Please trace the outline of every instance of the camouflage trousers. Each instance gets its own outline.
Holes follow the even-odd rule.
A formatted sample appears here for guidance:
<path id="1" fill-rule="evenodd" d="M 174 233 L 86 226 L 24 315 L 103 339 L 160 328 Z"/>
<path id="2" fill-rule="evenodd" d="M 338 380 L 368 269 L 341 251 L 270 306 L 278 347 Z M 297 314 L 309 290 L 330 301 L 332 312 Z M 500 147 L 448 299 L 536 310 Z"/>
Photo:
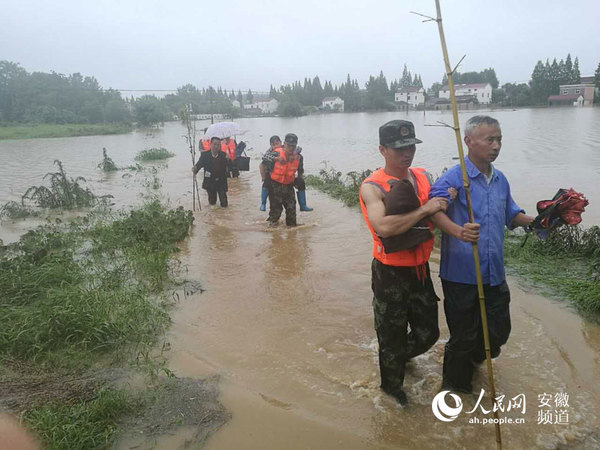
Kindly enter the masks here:
<path id="1" fill-rule="evenodd" d="M 294 187 L 293 183 L 286 185 L 271 180 L 269 191 L 269 197 L 270 207 L 268 221 L 271 223 L 277 223 L 282 213 L 284 206 L 286 211 L 286 225 L 291 226 L 296 226 L 296 204 Z"/>
<path id="2" fill-rule="evenodd" d="M 402 390 L 404 379 L 406 361 L 427 351 L 439 338 L 438 319 L 438 298 L 433 288 L 428 263 L 426 267 L 427 279 L 418 280 L 415 267 L 398 267 L 385 265 L 376 259 L 372 260 L 372 289 L 374 294 L 373 303 L 375 328 L 379 344 L 379 361 L 381 380 L 381 388 L 392 395 Z"/>

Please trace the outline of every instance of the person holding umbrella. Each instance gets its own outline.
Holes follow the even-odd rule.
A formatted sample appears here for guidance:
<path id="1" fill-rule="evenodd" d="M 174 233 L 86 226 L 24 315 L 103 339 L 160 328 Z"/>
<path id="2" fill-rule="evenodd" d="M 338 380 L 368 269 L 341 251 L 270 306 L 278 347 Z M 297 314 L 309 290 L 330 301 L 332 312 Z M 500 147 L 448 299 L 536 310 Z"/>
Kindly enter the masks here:
<path id="1" fill-rule="evenodd" d="M 228 203 L 227 192 L 228 188 L 227 181 L 227 170 L 228 162 L 227 155 L 221 151 L 221 139 L 213 136 L 210 140 L 210 151 L 205 151 L 201 152 L 199 160 L 191 169 L 195 175 L 200 169 L 204 168 L 204 176 L 202 188 L 206 190 L 208 195 L 208 200 L 210 205 L 215 205 L 218 195 L 221 207 L 227 207 Z"/>
<path id="2" fill-rule="evenodd" d="M 499 122 L 492 117 L 480 115 L 467 120 L 463 139 L 468 148 L 468 156 L 465 160 L 475 224 L 470 222 L 460 164 L 446 171 L 434 184 L 429 194 L 430 198 L 447 198 L 450 203 L 446 211 L 439 212 L 431 218 L 432 222 L 443 231 L 441 250 L 440 274 L 444 295 L 444 308 L 450 336 L 445 347 L 442 390 L 471 393 L 474 367 L 482 363 L 486 359 L 475 267 L 471 242 L 478 242 L 478 249 L 488 323 L 491 357 L 499 356 L 501 346 L 507 342 L 511 329 L 509 306 L 510 300 L 509 288 L 506 282 L 503 258 L 504 227 L 528 226 L 534 218 L 527 215 L 513 200 L 507 178 L 492 164 L 500 153 L 502 136 Z M 453 201 L 448 196 L 448 190 L 451 186 L 459 192 Z"/>

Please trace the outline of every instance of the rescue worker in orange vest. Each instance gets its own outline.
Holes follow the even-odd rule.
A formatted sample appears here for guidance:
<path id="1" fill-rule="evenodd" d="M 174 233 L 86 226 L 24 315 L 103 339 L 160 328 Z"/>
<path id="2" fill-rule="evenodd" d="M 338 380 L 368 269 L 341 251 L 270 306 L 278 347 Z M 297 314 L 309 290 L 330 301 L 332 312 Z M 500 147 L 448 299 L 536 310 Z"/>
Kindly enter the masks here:
<path id="1" fill-rule="evenodd" d="M 269 192 L 270 206 L 268 221 L 271 226 L 275 226 L 278 222 L 284 207 L 286 211 L 286 225 L 291 226 L 296 226 L 296 203 L 294 195 L 294 183 L 299 166 L 299 155 L 295 152 L 299 138 L 293 133 L 288 133 L 284 139 L 284 146 L 272 149 L 279 155 L 273 162 L 268 158 L 263 158 L 262 164 L 264 164 L 267 169 L 270 180 Z"/>
<path id="2" fill-rule="evenodd" d="M 359 197 L 362 213 L 373 238 L 372 280 L 374 319 L 379 346 L 379 361 L 382 390 L 404 407 L 408 402 L 403 386 L 406 361 L 427 351 L 439 338 L 438 319 L 438 298 L 433 288 L 428 262 L 434 241 L 432 235 L 412 248 L 386 253 L 381 239 L 408 233 L 417 223 L 438 212 L 447 210 L 447 199 L 438 197 L 429 199 L 430 183 L 424 168 L 410 168 L 416 151 L 416 145 L 423 142 L 416 138 L 412 122 L 401 120 L 392 120 L 379 128 L 379 150 L 385 161 L 385 167 L 377 170 L 364 180 L 359 191 Z M 418 198 L 420 206 L 405 214 L 386 215 L 385 197 L 394 182 L 410 183 Z M 406 330 L 410 324 L 410 333 Z"/>
<path id="3" fill-rule="evenodd" d="M 281 147 L 281 140 L 279 136 L 275 135 L 271 137 L 269 143 L 271 145 L 263 157 L 263 161 L 259 166 L 260 173 L 263 183 L 261 191 L 261 200 L 260 211 L 266 211 L 266 204 L 269 194 L 270 173 L 264 162 L 266 160 L 270 161 L 270 167 L 272 167 L 272 162 L 278 157 L 278 153 L 273 150 Z M 294 186 L 297 190 L 296 194 L 297 196 L 300 211 L 305 212 L 313 211 L 313 209 L 307 205 L 306 194 L 306 184 L 303 176 L 304 172 L 303 157 L 301 153 L 303 149 L 299 146 L 296 146 L 295 153 L 298 155 L 299 161 L 297 176 L 294 181 Z"/>
<path id="4" fill-rule="evenodd" d="M 201 145 L 202 151 L 210 151 L 211 147 L 210 146 L 210 138 L 208 139 L 202 139 L 201 141 Z"/>
<path id="5" fill-rule="evenodd" d="M 239 171 L 236 164 L 236 144 L 235 140 L 230 138 L 231 137 L 226 137 L 221 143 L 221 151 L 226 152 L 228 159 L 228 176 L 234 178 L 239 177 Z"/>

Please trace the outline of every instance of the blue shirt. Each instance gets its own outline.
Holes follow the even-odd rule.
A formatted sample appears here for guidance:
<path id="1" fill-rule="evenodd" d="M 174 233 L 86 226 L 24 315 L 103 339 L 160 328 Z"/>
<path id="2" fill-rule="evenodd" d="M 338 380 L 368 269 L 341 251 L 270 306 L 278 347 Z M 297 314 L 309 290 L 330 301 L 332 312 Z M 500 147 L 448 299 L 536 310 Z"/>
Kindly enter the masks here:
<path id="1" fill-rule="evenodd" d="M 483 175 L 466 156 L 465 160 L 467 174 L 469 178 L 471 198 L 475 221 L 480 224 L 478 248 L 483 284 L 494 286 L 501 284 L 505 279 L 503 252 L 504 226 L 510 227 L 513 220 L 519 212 L 524 212 L 512 199 L 508 179 L 494 167 L 491 181 L 488 186 Z M 463 242 L 444 233 L 442 239 L 440 273 L 442 279 L 460 283 L 477 284 L 471 243 Z M 429 197 L 441 197 L 450 199 L 447 189 L 453 186 L 458 192 L 457 197 L 449 203 L 446 214 L 453 222 L 461 226 L 470 221 L 469 217 L 460 164 L 445 172 L 432 186 Z"/>

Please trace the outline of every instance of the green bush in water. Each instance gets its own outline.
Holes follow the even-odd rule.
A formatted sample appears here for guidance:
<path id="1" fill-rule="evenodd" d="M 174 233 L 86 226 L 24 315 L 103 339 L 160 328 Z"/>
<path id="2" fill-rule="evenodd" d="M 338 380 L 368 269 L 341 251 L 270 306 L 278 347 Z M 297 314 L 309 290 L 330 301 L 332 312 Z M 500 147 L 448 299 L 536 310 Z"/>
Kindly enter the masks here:
<path id="1" fill-rule="evenodd" d="M 320 171 L 318 176 L 308 174 L 305 178 L 306 184 L 324 192 L 339 200 L 343 201 L 348 206 L 356 206 L 359 202 L 358 195 L 361 184 L 372 172 L 368 169 L 361 172 L 357 172 L 353 171 L 348 173 L 343 177 L 342 173 L 332 168 L 325 168 Z"/>
<path id="2" fill-rule="evenodd" d="M 85 181 L 84 177 L 68 178 L 61 161 L 55 159 L 54 163 L 58 165 L 59 172 L 49 173 L 44 176 L 44 179 L 49 178 L 50 182 L 50 187 L 42 186 L 33 186 L 28 189 L 22 197 L 22 202 L 24 206 L 26 200 L 32 201 L 37 206 L 42 208 L 59 209 L 70 209 L 82 207 L 88 207 L 113 197 L 111 196 L 97 196 L 88 188 L 82 185 Z"/>
<path id="3" fill-rule="evenodd" d="M 162 160 L 167 159 L 174 156 L 174 154 L 170 152 L 166 149 L 161 147 L 162 148 L 153 148 L 140 151 L 136 156 L 135 159 L 139 161 L 147 161 Z"/>
<path id="4" fill-rule="evenodd" d="M 105 148 L 103 148 L 103 158 L 102 162 L 98 164 L 98 168 L 99 168 L 104 172 L 113 172 L 119 170 L 115 163 L 114 162 L 109 156 L 108 158 L 107 152 Z"/>

